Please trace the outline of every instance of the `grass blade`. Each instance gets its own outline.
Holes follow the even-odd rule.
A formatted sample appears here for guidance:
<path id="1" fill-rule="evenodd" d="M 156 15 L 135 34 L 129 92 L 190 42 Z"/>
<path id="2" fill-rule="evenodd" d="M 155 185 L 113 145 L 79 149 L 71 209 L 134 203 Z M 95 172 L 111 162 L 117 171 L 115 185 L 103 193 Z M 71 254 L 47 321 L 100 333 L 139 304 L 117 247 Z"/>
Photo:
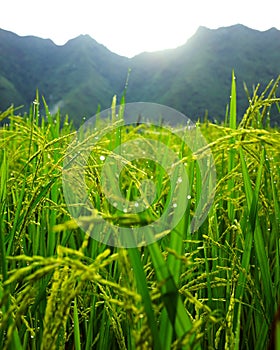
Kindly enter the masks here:
<path id="1" fill-rule="evenodd" d="M 137 286 L 142 297 L 144 307 L 148 320 L 153 339 L 153 348 L 158 350 L 163 349 L 159 335 L 155 318 L 153 311 L 153 308 L 148 288 L 145 273 L 143 269 L 143 265 L 140 258 L 139 252 L 137 248 L 130 248 L 128 251 L 130 258 L 134 271 L 135 279 L 136 277 Z"/>
<path id="2" fill-rule="evenodd" d="M 186 311 L 173 278 L 172 274 L 163 258 L 157 242 L 156 242 L 148 246 L 148 247 L 152 260 L 159 285 L 161 285 L 161 293 L 164 304 L 168 314 L 169 319 L 176 335 L 179 339 L 182 337 L 192 329 L 192 322 L 189 317 Z"/>
<path id="3" fill-rule="evenodd" d="M 74 303 L 74 321 L 73 319 L 74 325 L 74 337 L 75 349 L 77 350 L 81 350 L 81 345 L 80 340 L 81 342 L 80 335 L 79 319 L 78 312 L 77 303 L 77 299 L 75 296 Z"/>

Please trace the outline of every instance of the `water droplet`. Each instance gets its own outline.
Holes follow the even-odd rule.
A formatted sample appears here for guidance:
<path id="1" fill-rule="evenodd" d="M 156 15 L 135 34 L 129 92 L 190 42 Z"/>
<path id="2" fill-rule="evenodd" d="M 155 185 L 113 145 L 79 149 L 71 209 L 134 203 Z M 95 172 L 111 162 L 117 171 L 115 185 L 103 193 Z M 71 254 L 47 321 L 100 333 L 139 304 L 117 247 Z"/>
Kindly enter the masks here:
<path id="1" fill-rule="evenodd" d="M 177 183 L 182 183 L 183 179 L 182 181 L 182 177 L 179 177 L 177 181 Z"/>

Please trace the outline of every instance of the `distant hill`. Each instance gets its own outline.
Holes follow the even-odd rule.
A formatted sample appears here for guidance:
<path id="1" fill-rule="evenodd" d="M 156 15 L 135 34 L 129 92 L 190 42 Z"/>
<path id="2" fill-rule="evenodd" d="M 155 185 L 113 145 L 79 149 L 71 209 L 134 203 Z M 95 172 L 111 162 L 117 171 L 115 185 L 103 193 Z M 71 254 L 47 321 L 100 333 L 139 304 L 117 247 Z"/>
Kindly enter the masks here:
<path id="1" fill-rule="evenodd" d="M 64 46 L 57 46 L 52 41 L 31 36 L 21 37 L 13 33 L 0 29 L 0 110 L 4 110 L 12 103 L 16 106 L 24 104 L 26 111 L 34 99 L 36 88 L 44 96 L 51 110 L 54 111 L 59 107 L 62 113 L 68 113 L 78 124 L 83 116 L 91 117 L 100 105 L 101 109 L 109 108 L 113 94 L 122 95 L 128 71 L 131 67 L 127 96 L 127 102 L 142 101 L 162 103 L 177 109 L 192 118 L 203 117 L 207 109 L 210 118 L 223 119 L 229 98 L 232 68 L 237 78 L 239 115 L 243 114 L 248 102 L 243 86 L 244 81 L 250 90 L 259 82 L 263 89 L 269 82 L 280 74 L 280 31 L 275 28 L 262 32 L 248 28 L 241 24 L 212 30 L 202 27 L 182 46 L 175 49 L 152 53 L 143 53 L 130 59 L 113 53 L 86 34 L 69 41 Z"/>

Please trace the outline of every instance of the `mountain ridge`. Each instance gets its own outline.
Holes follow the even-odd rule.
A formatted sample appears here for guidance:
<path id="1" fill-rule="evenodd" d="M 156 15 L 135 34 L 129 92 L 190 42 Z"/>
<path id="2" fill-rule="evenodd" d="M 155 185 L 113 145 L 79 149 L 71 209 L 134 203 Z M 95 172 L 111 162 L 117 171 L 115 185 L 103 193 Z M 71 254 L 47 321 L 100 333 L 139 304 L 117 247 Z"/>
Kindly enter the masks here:
<path id="1" fill-rule="evenodd" d="M 243 81 L 250 88 L 260 82 L 263 87 L 280 74 L 280 31 L 273 27 L 265 31 L 259 31 L 240 24 L 231 26 L 212 29 L 200 26 L 194 35 L 178 48 L 151 52 L 144 52 L 131 58 L 116 54 L 86 34 L 69 40 L 63 45 L 56 45 L 52 40 L 28 36 L 21 37 L 14 33 L 0 29 L 0 110 L 5 110 L 12 102 L 15 106 L 24 104 L 26 111 L 34 98 L 36 89 L 43 95 L 52 110 L 59 106 L 63 113 L 68 113 L 78 124 L 83 115 L 89 117 L 95 113 L 99 105 L 102 110 L 109 107 L 114 94 L 122 95 L 129 70 L 131 70 L 126 95 L 127 102 L 137 102 L 141 101 L 161 103 L 177 109 L 192 118 L 203 117 L 207 109 L 211 118 L 222 119 L 229 99 L 232 69 L 234 69 L 237 79 L 239 117 L 243 114 L 248 102 L 243 87 Z"/>

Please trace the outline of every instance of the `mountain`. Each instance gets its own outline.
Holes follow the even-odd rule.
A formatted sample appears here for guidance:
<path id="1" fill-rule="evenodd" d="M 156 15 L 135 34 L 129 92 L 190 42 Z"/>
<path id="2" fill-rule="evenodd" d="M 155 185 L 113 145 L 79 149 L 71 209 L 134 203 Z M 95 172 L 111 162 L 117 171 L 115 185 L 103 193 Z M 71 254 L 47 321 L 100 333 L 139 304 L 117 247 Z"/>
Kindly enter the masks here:
<path id="1" fill-rule="evenodd" d="M 124 87 L 127 71 L 127 59 L 114 54 L 88 36 L 80 36 L 67 42 L 64 46 L 56 46 L 52 41 L 36 38 L 31 36 L 21 37 L 9 32 L 0 29 L 0 109 L 4 109 L 13 102 L 15 106 L 23 104 L 28 108 L 34 98 L 37 87 L 40 94 L 44 96 L 51 109 L 58 107 L 63 111 L 70 114 L 74 118 L 79 118 L 85 114 L 93 115 L 98 105 L 109 107 L 114 92 L 120 93 Z"/>
<path id="2" fill-rule="evenodd" d="M 250 90 L 259 82 L 263 90 L 269 82 L 280 74 L 280 31 L 275 28 L 262 32 L 248 28 L 241 24 L 212 30 L 202 27 L 182 46 L 174 49 L 151 53 L 143 53 L 132 58 L 123 57 L 113 53 L 86 34 L 69 41 L 64 46 L 57 46 L 52 41 L 31 36 L 21 37 L 13 33 L 0 29 L 0 110 L 4 110 L 12 103 L 16 106 L 24 104 L 23 111 L 28 109 L 34 98 L 36 89 L 44 96 L 51 110 L 54 111 L 59 107 L 63 113 L 68 113 L 78 124 L 83 116 L 92 117 L 100 104 L 101 110 L 109 107 L 114 94 L 121 95 L 124 89 L 128 71 L 131 69 L 126 97 L 127 102 L 143 101 L 161 103 L 177 109 L 194 119 L 204 116 L 206 109 L 211 118 L 220 119 L 224 117 L 226 106 L 229 101 L 232 68 L 234 69 L 237 80 L 238 104 L 238 113 L 241 118 L 248 103 L 243 86 L 244 81 Z"/>
<path id="3" fill-rule="evenodd" d="M 139 99 L 156 101 L 176 108 L 189 116 L 203 116 L 207 108 L 210 117 L 219 119 L 224 116 L 226 104 L 229 100 L 232 69 L 234 69 L 237 80 L 238 102 L 238 111 L 241 117 L 249 103 L 243 85 L 244 81 L 250 90 L 259 83 L 263 89 L 269 82 L 280 74 L 280 31 L 273 28 L 265 32 L 256 31 L 241 25 L 237 25 L 229 27 L 211 30 L 201 26 L 194 36 L 188 40 L 186 44 L 174 50 L 150 54 L 143 54 L 133 59 L 133 66 L 129 94 L 135 98 L 138 90 L 140 92 Z M 149 89 L 142 89 L 141 81 L 144 74 Z"/>

